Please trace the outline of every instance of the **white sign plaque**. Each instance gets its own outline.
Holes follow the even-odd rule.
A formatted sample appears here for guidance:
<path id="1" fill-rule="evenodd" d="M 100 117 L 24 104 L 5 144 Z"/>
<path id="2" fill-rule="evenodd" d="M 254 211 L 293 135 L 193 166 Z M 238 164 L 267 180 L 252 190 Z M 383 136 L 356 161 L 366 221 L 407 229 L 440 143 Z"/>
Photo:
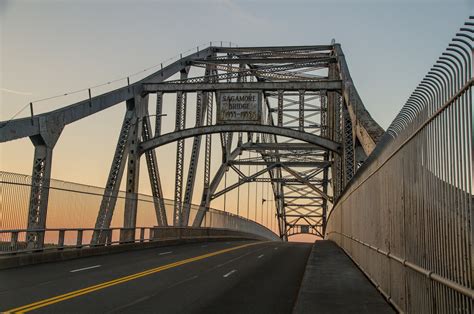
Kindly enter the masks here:
<path id="1" fill-rule="evenodd" d="M 217 98 L 217 124 L 237 124 L 241 123 L 262 124 L 262 93 L 257 91 L 241 91 L 237 92 L 233 91 L 223 91 L 218 93 Z"/>

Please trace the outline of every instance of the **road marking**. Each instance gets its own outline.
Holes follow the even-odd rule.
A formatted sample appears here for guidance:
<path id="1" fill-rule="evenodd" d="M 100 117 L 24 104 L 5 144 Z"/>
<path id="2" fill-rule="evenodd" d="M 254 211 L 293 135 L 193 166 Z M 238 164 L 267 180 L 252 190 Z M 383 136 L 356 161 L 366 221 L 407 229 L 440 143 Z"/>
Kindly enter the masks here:
<path id="1" fill-rule="evenodd" d="M 125 304 L 113 309 L 105 313 L 115 313 L 120 311 L 121 312 L 125 309 L 138 304 L 140 303 L 148 300 L 155 296 L 156 296 L 162 293 L 163 292 L 159 291 L 154 293 L 147 296 L 142 297 L 133 301 L 129 303 Z M 167 289 L 177 286 L 185 282 L 193 280 L 198 278 L 198 275 L 196 275 L 191 277 L 175 283 L 170 286 L 167 287 Z"/>
<path id="2" fill-rule="evenodd" d="M 263 254 L 259 255 L 257 258 L 259 259 L 263 257 L 265 255 Z"/>
<path id="3" fill-rule="evenodd" d="M 265 243 L 266 242 L 254 242 L 252 243 L 246 244 L 213 252 L 168 264 L 119 278 L 98 284 L 53 297 L 15 308 L 5 311 L 6 312 L 21 312 L 23 313 L 38 309 L 53 304 L 58 303 L 73 298 L 110 287 L 153 274 L 169 269 L 211 257 L 247 247 Z"/>
<path id="4" fill-rule="evenodd" d="M 278 247 L 275 247 L 274 250 L 278 250 Z"/>
<path id="5" fill-rule="evenodd" d="M 78 272 L 82 271 L 96 268 L 101 267 L 101 265 L 96 265 L 88 267 L 72 270 L 70 271 L 71 273 Z"/>
<path id="6" fill-rule="evenodd" d="M 169 251 L 165 252 L 159 253 L 159 255 L 164 255 L 174 253 L 172 251 Z"/>
<path id="7" fill-rule="evenodd" d="M 244 254 L 238 256 L 221 264 L 220 264 L 213 268 L 211 269 L 218 268 L 219 268 L 235 261 L 249 255 L 260 251 L 264 249 L 265 248 L 260 248 L 260 249 L 248 252 Z"/>
<path id="8" fill-rule="evenodd" d="M 207 247 L 209 245 L 203 245 L 200 247 Z"/>
<path id="9" fill-rule="evenodd" d="M 234 269 L 235 270 L 233 270 L 228 273 L 222 276 L 225 278 L 229 277 L 231 275 L 236 272 L 238 271 Z"/>

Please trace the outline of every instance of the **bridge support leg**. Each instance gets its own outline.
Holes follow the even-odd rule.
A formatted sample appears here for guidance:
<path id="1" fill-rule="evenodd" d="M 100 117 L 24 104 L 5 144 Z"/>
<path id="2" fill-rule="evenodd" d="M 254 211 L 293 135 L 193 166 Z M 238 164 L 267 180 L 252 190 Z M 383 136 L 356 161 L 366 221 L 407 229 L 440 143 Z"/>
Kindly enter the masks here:
<path id="1" fill-rule="evenodd" d="M 115 151 L 108 177 L 101 203 L 95 225 L 95 230 L 92 239 L 92 244 L 104 244 L 107 237 L 108 231 L 103 229 L 109 229 L 113 215 L 126 161 L 126 152 L 127 152 L 130 140 L 130 130 L 135 120 L 135 114 L 133 108 L 134 99 L 127 100 L 127 109 L 121 129 Z"/>
<path id="2" fill-rule="evenodd" d="M 143 121 L 146 116 L 148 101 L 148 96 L 143 97 L 139 96 L 135 96 L 133 103 L 128 104 L 132 105 L 135 113 L 134 122 L 131 127 L 130 142 L 128 148 L 127 180 L 126 183 L 126 195 L 124 215 L 124 230 L 129 229 L 130 230 L 136 227 L 138 200 L 139 174 L 140 166 L 140 157 L 138 153 L 139 144 L 142 137 L 143 125 Z M 126 232 L 128 231 L 122 233 L 121 240 L 126 242 L 134 240 L 134 232 Z"/>
<path id="3" fill-rule="evenodd" d="M 173 221 L 174 226 L 183 226 L 183 208 L 182 199 L 183 201 L 182 193 L 183 187 L 184 165 L 184 156 L 185 142 L 183 138 L 177 142 L 176 159 L 175 184 L 174 202 Z M 176 111 L 176 115 L 175 128 L 176 132 L 185 128 L 186 114 L 186 92 L 177 92 Z M 188 73 L 188 69 L 185 69 L 180 72 L 180 78 L 183 80 L 187 78 Z"/>
<path id="4" fill-rule="evenodd" d="M 196 175 L 200 152 L 201 142 L 201 136 L 195 136 L 193 142 L 192 151 L 191 156 L 186 184 L 186 188 L 184 196 L 183 207 L 183 217 L 182 226 L 188 226 L 190 213 Z M 204 121 L 204 112 L 206 111 L 208 104 L 208 98 L 201 92 L 197 92 L 196 117 L 196 128 L 202 125 Z"/>
<path id="5" fill-rule="evenodd" d="M 341 140 L 341 110 L 340 112 L 342 97 L 335 92 L 331 91 L 327 91 L 327 137 L 332 140 L 338 142 Z M 341 168 L 342 160 L 341 156 L 331 151 L 331 158 L 333 161 L 331 168 L 331 180 L 334 199 L 338 198 L 342 189 L 342 172 Z M 329 64 L 328 75 L 328 79 L 339 79 L 340 75 L 336 63 Z"/>
<path id="6" fill-rule="evenodd" d="M 212 156 L 212 135 L 208 133 L 205 137 L 204 174 L 203 183 L 203 192 L 200 205 L 193 222 L 193 227 L 199 227 L 201 226 L 206 212 L 209 207 L 210 199 L 210 195 L 214 192 L 210 188 L 211 154 Z M 206 92 L 202 95 L 205 99 L 206 107 L 206 125 L 212 125 L 213 115 L 213 92 Z M 212 75 L 216 74 L 216 71 L 210 65 L 209 69 L 209 73 Z M 219 169 L 218 174 L 220 173 L 221 169 Z M 221 177 L 218 179 L 220 183 Z M 216 173 L 216 177 L 218 176 Z"/>
<path id="7" fill-rule="evenodd" d="M 30 138 L 35 147 L 32 175 L 29 209 L 28 214 L 27 227 L 28 231 L 26 236 L 27 248 L 32 249 L 42 248 L 44 245 L 44 239 L 46 223 L 50 185 L 53 149 L 62 131 L 64 124 L 56 119 L 41 118 L 40 121 L 40 134 Z"/>
<path id="8" fill-rule="evenodd" d="M 327 99 L 328 101 L 327 93 L 321 93 L 321 136 L 328 138 L 329 136 L 329 127 L 328 110 L 328 106 Z M 322 203 L 322 228 L 321 233 L 323 238 L 325 235 L 327 221 L 328 205 L 328 200 L 325 198 L 323 198 Z M 323 171 L 323 181 L 322 185 L 323 193 L 328 194 L 329 168 L 325 167 Z M 326 151 L 324 154 L 324 161 L 329 162 L 329 157 L 330 152 Z"/>

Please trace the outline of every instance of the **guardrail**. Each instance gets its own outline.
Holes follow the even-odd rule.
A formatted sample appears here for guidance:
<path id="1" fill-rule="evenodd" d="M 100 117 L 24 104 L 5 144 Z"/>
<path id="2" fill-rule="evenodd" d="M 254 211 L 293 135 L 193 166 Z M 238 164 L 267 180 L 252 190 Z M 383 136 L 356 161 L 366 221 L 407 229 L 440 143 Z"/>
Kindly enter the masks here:
<path id="1" fill-rule="evenodd" d="M 57 228 L 38 230 L 29 230 L 25 229 L 17 230 L 0 230 L 0 237 L 5 238 L 10 238 L 10 242 L 0 242 L 0 256 L 3 256 L 22 253 L 54 251 L 68 249 L 77 249 L 108 246 L 122 244 L 152 242 L 173 239 L 186 239 L 238 237 L 260 239 L 269 239 L 266 237 L 231 229 L 213 228 L 177 227 L 140 227 L 136 228 L 110 228 L 106 229 L 82 228 L 65 229 Z M 27 233 L 32 231 L 40 233 L 51 240 L 43 246 L 45 247 L 29 249 L 25 241 Z M 96 231 L 104 231 L 106 235 L 104 243 L 96 244 L 92 243 L 92 234 Z M 132 233 L 132 237 L 128 236 Z"/>
<path id="2" fill-rule="evenodd" d="M 340 245 L 386 297 L 400 312 L 423 313 L 470 313 L 474 312 L 473 233 L 474 210 L 473 185 L 473 137 L 472 54 L 474 17 L 471 17 L 415 90 L 369 157 L 346 187 L 329 216 L 326 237 Z"/>
<path id="3" fill-rule="evenodd" d="M 94 232 L 102 229 L 94 229 L 95 221 L 103 194 L 103 188 L 56 180 L 51 180 L 50 186 L 46 229 L 27 230 L 27 222 L 31 184 L 31 177 L 24 175 L 0 171 L 0 197 L 1 201 L 0 214 L 0 253 L 36 251 L 36 249 L 26 247 L 26 235 L 30 232 L 45 239 L 43 249 L 69 247 L 81 247 L 90 246 L 91 237 Z M 205 228 L 224 229 L 248 233 L 270 240 L 280 240 L 277 234 L 259 223 L 231 213 L 209 208 L 206 213 L 201 227 Z M 137 226 L 133 232 L 135 242 L 150 238 L 150 230 L 156 229 L 157 221 L 154 203 L 160 201 L 148 195 L 138 194 Z M 113 217 L 110 228 L 104 230 L 109 234 L 108 239 L 110 245 L 120 243 L 120 233 L 124 233 L 123 222 L 126 193 L 121 191 L 118 195 Z M 169 225 L 172 224 L 174 201 L 166 199 L 164 201 Z M 199 209 L 199 205 L 191 205 L 190 213 L 191 223 Z"/>

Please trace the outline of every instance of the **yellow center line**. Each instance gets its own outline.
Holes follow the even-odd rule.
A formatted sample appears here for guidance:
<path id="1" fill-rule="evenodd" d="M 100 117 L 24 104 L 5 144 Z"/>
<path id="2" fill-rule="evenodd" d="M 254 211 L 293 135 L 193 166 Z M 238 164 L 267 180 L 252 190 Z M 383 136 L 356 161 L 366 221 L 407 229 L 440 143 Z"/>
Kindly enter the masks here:
<path id="1" fill-rule="evenodd" d="M 122 277 L 112 280 L 91 286 L 46 299 L 5 311 L 5 313 L 25 313 L 34 310 L 69 299 L 73 298 L 99 290 L 146 276 L 165 270 L 200 260 L 232 251 L 243 248 L 259 244 L 264 242 L 256 242 L 248 244 L 242 245 L 194 257 L 172 263 L 147 270 L 134 274 Z"/>

